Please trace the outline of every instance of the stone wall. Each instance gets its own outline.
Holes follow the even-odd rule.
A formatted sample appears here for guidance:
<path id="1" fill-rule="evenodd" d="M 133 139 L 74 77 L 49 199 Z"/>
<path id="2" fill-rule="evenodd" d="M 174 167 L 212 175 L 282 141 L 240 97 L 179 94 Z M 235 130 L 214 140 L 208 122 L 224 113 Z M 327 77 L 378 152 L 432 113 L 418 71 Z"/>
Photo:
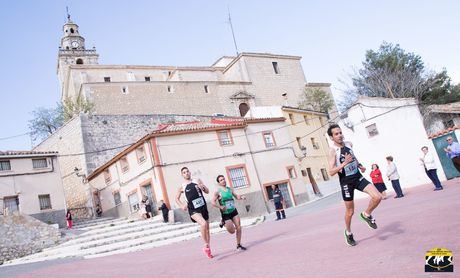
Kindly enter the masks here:
<path id="1" fill-rule="evenodd" d="M 21 257 L 35 253 L 52 246 L 56 245 L 60 239 L 60 233 L 58 229 L 39 221 L 27 215 L 13 215 L 9 216 L 0 216 L 0 265 L 5 261 Z"/>

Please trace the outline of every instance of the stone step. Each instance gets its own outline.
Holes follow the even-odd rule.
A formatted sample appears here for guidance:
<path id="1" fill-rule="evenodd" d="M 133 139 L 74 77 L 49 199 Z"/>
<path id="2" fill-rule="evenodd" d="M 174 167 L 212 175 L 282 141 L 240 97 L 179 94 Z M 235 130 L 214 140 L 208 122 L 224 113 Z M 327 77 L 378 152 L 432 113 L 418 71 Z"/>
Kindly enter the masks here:
<path id="1" fill-rule="evenodd" d="M 59 249 L 49 250 L 5 263 L 7 265 L 37 262 L 55 259 L 75 257 L 82 257 L 89 258 L 129 252 L 146 249 L 191 239 L 200 236 L 200 230 L 198 225 L 190 223 L 185 224 L 171 225 L 163 225 L 156 229 L 159 233 L 141 236 L 141 233 L 138 233 L 127 240 L 122 240 L 122 236 L 112 243 L 93 246 L 87 248 L 79 249 L 83 245 L 64 246 Z M 259 218 L 243 219 L 241 224 L 246 227 L 258 224 L 259 222 L 263 221 L 263 217 L 257 217 Z M 210 224 L 211 233 L 215 233 L 224 232 L 225 230 L 218 227 L 218 223 L 215 222 Z M 168 230 L 170 227 L 175 229 Z M 161 231 L 162 228 L 167 230 Z"/>
<path id="2" fill-rule="evenodd" d="M 157 220 L 144 220 L 146 221 L 140 220 L 135 221 L 133 220 L 129 220 L 117 223 L 113 223 L 110 225 L 104 225 L 91 228 L 93 229 L 83 230 L 84 232 L 82 235 L 86 236 L 91 235 L 100 234 L 113 231 L 118 230 L 128 229 L 134 227 L 140 227 L 145 225 L 149 225 L 162 223 L 161 221 Z"/>
<path id="3" fill-rule="evenodd" d="M 84 222 L 80 224 L 73 225 L 73 228 L 81 230 L 88 230 L 99 227 L 111 225 L 109 224 L 115 224 L 130 221 L 132 220 L 137 221 L 134 219 L 122 218 L 118 218 L 116 219 L 107 219 L 99 221 L 95 221 L 88 223 Z"/>
<path id="4" fill-rule="evenodd" d="M 86 259 L 113 255 L 126 253 L 149 249 L 157 247 L 171 244 L 184 241 L 190 240 L 195 238 L 199 238 L 201 235 L 198 228 L 198 232 L 193 233 L 189 234 L 185 234 L 180 236 L 173 237 L 158 241 L 153 241 L 153 242 L 127 248 L 102 253 L 87 255 L 82 256 Z M 258 218 L 242 219 L 241 223 L 243 227 L 247 228 L 248 227 L 254 226 L 258 224 L 263 221 L 264 221 L 264 217 L 256 217 Z M 225 232 L 227 230 L 224 228 L 220 228 L 216 222 L 216 227 L 210 229 L 210 234 L 216 234 Z"/>
<path id="5" fill-rule="evenodd" d="M 66 246 L 88 242 L 95 241 L 93 240 L 98 240 L 120 235 L 136 232 L 148 230 L 153 230 L 157 228 L 157 227 L 166 226 L 167 224 L 156 222 L 152 222 L 145 225 L 139 225 L 122 227 L 119 229 L 115 229 L 110 231 L 106 231 L 102 233 L 95 233 L 97 234 L 91 233 L 92 234 L 84 233 L 77 237 L 62 244 L 59 246 Z M 52 248 L 59 248 L 57 246 Z M 175 224 L 169 224 L 172 226 Z"/>

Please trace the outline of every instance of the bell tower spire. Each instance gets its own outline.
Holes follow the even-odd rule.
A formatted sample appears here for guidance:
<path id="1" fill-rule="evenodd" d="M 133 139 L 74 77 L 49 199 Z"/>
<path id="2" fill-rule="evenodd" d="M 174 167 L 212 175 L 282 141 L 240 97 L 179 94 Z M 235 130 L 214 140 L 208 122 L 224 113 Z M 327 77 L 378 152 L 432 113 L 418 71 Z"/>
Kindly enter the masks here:
<path id="1" fill-rule="evenodd" d="M 58 53 L 58 60 L 57 73 L 61 84 L 62 92 L 62 99 L 68 95 L 65 91 L 68 75 L 69 68 L 73 65 L 93 65 L 98 64 L 98 57 L 99 57 L 94 46 L 92 49 L 86 49 L 84 37 L 80 35 L 78 25 L 72 21 L 68 8 L 66 6 L 67 20 L 62 27 L 63 33 Z"/>

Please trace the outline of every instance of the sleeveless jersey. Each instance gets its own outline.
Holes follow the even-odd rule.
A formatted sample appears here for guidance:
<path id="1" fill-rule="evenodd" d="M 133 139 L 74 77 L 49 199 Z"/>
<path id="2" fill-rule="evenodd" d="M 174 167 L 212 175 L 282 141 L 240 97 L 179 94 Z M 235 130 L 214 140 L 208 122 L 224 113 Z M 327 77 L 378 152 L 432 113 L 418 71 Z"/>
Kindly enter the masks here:
<path id="1" fill-rule="evenodd" d="M 206 202 L 204 198 L 203 194 L 201 190 L 198 186 L 198 181 L 197 183 L 194 179 L 192 181 L 188 183 L 184 183 L 182 186 L 182 191 L 184 192 L 187 202 L 188 209 L 193 211 L 194 210 L 201 209 L 206 207 Z"/>
<path id="2" fill-rule="evenodd" d="M 354 160 L 348 164 L 339 172 L 338 172 L 340 184 L 342 185 L 349 184 L 355 182 L 360 179 L 362 175 L 359 170 L 357 161 L 352 150 L 349 142 L 345 142 L 345 147 L 339 147 L 335 146 L 336 154 L 336 166 L 337 166 L 344 162 L 346 154 L 351 154 Z"/>
<path id="3" fill-rule="evenodd" d="M 235 203 L 232 192 L 230 188 L 226 187 L 226 189 L 224 190 L 220 188 L 219 187 L 219 192 L 221 197 L 220 200 L 220 204 L 223 206 L 225 206 L 225 210 L 221 213 L 225 214 L 229 214 L 232 213 L 235 209 Z"/>

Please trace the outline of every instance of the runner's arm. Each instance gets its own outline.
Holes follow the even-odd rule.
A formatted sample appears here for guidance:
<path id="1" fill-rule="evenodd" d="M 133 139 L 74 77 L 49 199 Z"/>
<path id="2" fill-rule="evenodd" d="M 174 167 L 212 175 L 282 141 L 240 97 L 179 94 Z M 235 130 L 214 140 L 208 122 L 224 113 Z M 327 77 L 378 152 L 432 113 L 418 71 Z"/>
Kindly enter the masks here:
<path id="1" fill-rule="evenodd" d="M 223 210 L 226 208 L 222 206 L 221 206 L 219 202 L 219 193 L 217 192 L 215 192 L 212 199 L 212 205 L 217 208 L 221 209 L 219 210 Z"/>
<path id="2" fill-rule="evenodd" d="M 198 186 L 204 193 L 209 194 L 209 190 L 203 183 L 201 179 L 198 179 Z"/>
<path id="3" fill-rule="evenodd" d="M 177 205 L 181 208 L 181 209 L 186 210 L 186 204 L 185 204 L 180 200 L 182 193 L 182 189 L 183 188 L 179 187 L 177 192 L 175 200 Z"/>
<path id="4" fill-rule="evenodd" d="M 328 159 L 329 161 L 329 175 L 332 176 L 333 176 L 342 170 L 346 165 L 352 161 L 352 158 L 350 159 L 346 157 L 345 161 L 339 165 L 337 167 L 336 162 L 336 154 L 334 149 L 332 148 L 330 148 Z M 351 155 L 348 156 L 351 157 Z"/>
<path id="5" fill-rule="evenodd" d="M 241 199 L 245 200 L 247 198 L 243 195 L 239 195 L 235 193 L 233 189 L 231 189 L 232 195 L 238 200 L 243 200 Z"/>

